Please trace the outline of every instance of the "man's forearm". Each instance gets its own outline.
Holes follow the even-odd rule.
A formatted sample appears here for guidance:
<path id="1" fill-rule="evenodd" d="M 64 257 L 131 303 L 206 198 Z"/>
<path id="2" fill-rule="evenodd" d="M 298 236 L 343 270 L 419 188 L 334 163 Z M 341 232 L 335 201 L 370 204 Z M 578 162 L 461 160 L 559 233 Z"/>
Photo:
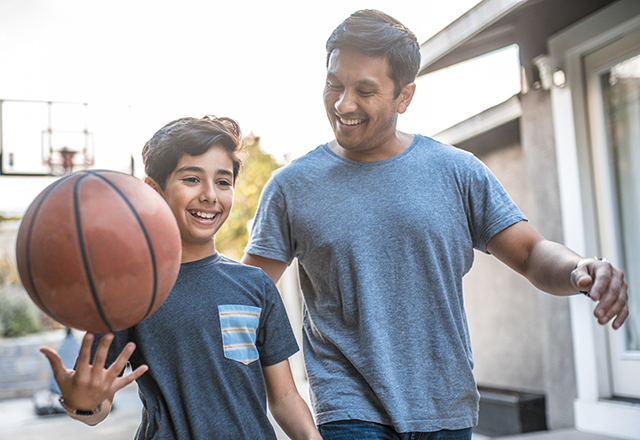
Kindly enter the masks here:
<path id="1" fill-rule="evenodd" d="M 551 294 L 563 296 L 577 294 L 579 291 L 572 282 L 572 272 L 584 258 L 561 244 L 546 240 L 542 240 L 533 247 L 530 254 L 529 261 L 523 274 L 534 286 L 541 290 Z"/>

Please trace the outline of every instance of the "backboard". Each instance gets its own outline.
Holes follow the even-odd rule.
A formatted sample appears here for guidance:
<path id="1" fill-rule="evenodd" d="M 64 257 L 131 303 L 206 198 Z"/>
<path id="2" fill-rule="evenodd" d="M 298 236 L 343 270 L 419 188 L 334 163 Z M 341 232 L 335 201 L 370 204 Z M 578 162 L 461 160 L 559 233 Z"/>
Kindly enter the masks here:
<path id="1" fill-rule="evenodd" d="M 36 176 L 41 175 L 58 176 L 82 169 L 98 168 L 114 170 L 131 173 L 130 108 L 125 105 L 110 105 L 78 103 L 6 100 L 0 100 L 0 174 L 8 175 Z"/>

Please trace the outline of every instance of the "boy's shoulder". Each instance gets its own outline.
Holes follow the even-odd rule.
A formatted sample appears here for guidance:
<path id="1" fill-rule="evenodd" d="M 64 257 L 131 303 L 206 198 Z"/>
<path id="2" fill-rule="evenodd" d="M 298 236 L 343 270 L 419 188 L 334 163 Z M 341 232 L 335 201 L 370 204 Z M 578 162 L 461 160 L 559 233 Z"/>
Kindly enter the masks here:
<path id="1" fill-rule="evenodd" d="M 182 264 L 179 278 L 189 278 L 203 274 L 226 273 L 235 276 L 241 276 L 253 279 L 268 277 L 262 269 L 252 266 L 246 265 L 218 252 L 202 259 Z"/>

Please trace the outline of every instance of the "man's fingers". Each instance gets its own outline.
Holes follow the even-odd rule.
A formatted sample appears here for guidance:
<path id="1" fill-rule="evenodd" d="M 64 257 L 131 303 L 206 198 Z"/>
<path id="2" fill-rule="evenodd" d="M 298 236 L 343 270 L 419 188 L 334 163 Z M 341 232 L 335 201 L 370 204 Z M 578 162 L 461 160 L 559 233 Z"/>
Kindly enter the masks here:
<path id="1" fill-rule="evenodd" d="M 608 312 L 614 307 L 621 297 L 626 297 L 626 289 L 623 290 L 624 279 L 620 276 L 621 272 L 615 273 L 614 268 L 610 266 L 606 273 L 596 274 L 596 281 L 591 290 L 591 298 L 595 300 L 600 300 L 594 312 L 596 317 L 600 320 L 608 316 L 610 318 L 614 316 Z M 624 304 L 620 304 L 617 311 L 621 310 Z"/>
<path id="2" fill-rule="evenodd" d="M 594 310 L 594 314 L 600 324 L 603 325 L 615 318 L 612 325 L 614 329 L 618 329 L 624 322 L 629 314 L 628 307 L 627 285 L 624 279 L 624 273 L 612 266 L 608 260 L 604 259 L 588 259 L 591 261 L 583 260 L 572 273 L 572 278 L 575 286 L 582 292 L 588 292 L 588 296 L 598 303 Z"/>
<path id="3" fill-rule="evenodd" d="M 617 316 L 617 319 L 613 322 L 618 324 L 613 328 L 616 329 L 620 327 L 628 315 L 628 307 L 627 303 L 628 299 L 627 292 L 627 284 L 623 281 L 612 283 L 612 288 L 607 292 L 594 311 L 594 314 L 597 318 L 599 323 L 604 325 L 612 319 Z"/>
<path id="4" fill-rule="evenodd" d="M 625 304 L 625 305 L 622 310 L 617 316 L 612 325 L 613 329 L 615 330 L 619 329 L 626 319 L 628 317 L 629 313 L 628 305 Z"/>
<path id="5" fill-rule="evenodd" d="M 608 260 L 596 260 L 589 269 L 593 282 L 590 291 L 590 296 L 594 301 L 604 300 L 606 308 L 617 298 L 606 298 L 606 294 L 610 291 L 614 292 L 618 292 L 620 288 L 622 280 L 622 272 L 615 269 Z"/>

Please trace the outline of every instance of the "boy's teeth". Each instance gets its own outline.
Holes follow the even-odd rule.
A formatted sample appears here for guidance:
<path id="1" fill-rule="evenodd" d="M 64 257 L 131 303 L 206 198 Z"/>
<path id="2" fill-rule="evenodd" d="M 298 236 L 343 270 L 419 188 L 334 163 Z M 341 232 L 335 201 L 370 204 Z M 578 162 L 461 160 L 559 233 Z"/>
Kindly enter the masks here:
<path id="1" fill-rule="evenodd" d="M 198 217 L 206 219 L 211 219 L 216 215 L 212 213 L 207 213 L 196 211 L 192 213 Z"/>

